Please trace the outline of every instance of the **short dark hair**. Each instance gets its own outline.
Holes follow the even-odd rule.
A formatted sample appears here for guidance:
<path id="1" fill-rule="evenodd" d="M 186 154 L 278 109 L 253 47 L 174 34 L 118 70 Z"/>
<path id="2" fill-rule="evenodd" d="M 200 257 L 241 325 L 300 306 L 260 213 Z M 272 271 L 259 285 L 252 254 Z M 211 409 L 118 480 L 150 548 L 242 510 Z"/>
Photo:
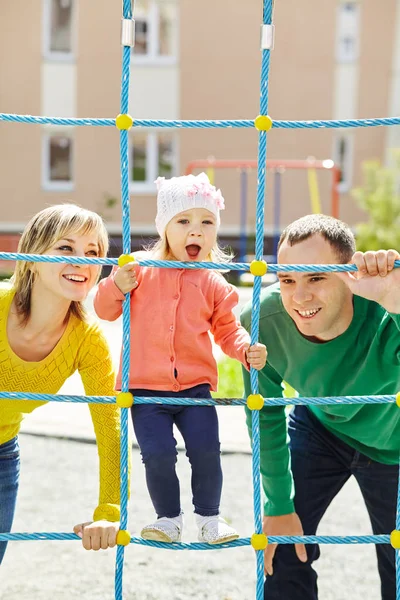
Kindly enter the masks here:
<path id="1" fill-rule="evenodd" d="M 340 263 L 348 263 L 356 250 L 355 240 L 354 235 L 349 226 L 343 222 L 333 217 L 321 214 L 313 214 L 304 216 L 287 226 L 281 234 L 278 246 L 278 251 L 285 239 L 291 247 L 292 246 L 303 241 L 316 234 L 320 234 L 331 246 L 335 251 L 338 257 Z"/>

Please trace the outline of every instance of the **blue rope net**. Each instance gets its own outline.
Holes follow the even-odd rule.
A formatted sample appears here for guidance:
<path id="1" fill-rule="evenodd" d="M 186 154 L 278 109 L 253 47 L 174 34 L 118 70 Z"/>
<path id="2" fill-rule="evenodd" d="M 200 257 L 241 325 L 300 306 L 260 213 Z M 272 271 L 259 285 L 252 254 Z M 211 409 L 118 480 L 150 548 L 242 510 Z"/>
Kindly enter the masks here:
<path id="1" fill-rule="evenodd" d="M 253 545 L 256 549 L 256 600 L 262 600 L 264 579 L 263 550 L 258 550 L 253 538 L 244 538 L 215 547 L 202 543 L 176 543 L 167 545 L 130 536 L 123 542 L 118 543 L 116 558 L 115 583 L 115 600 L 123 600 L 123 573 L 125 548 L 128 543 L 174 550 L 211 550 Z M 258 127 L 258 183 L 256 205 L 255 261 L 263 261 L 264 207 L 266 172 L 267 131 Z M 120 129 L 120 155 L 123 251 L 126 255 L 131 253 L 130 220 L 130 203 L 128 169 L 128 129 Z M 352 536 L 270 536 L 267 543 L 290 544 L 296 543 L 321 544 L 391 544 L 391 535 Z M 252 410 L 252 455 L 254 522 L 255 535 L 262 536 L 262 518 L 260 472 L 260 445 L 259 410 Z M 134 120 L 133 127 L 198 128 L 250 128 L 255 126 L 255 120 L 150 120 Z M 265 405 L 312 404 L 317 405 L 361 403 L 396 403 L 396 395 L 381 396 L 321 397 L 275 398 L 264 399 Z M 271 125 L 275 128 L 313 128 L 374 127 L 400 124 L 400 117 L 375 119 L 322 121 L 274 121 Z M 66 118 L 56 118 L 0 113 L 0 121 L 68 126 L 116 126 L 116 119 Z M 121 408 L 121 530 L 126 532 L 128 516 L 128 408 Z M 26 399 L 62 402 L 99 403 L 116 403 L 115 397 L 35 394 L 23 392 L 0 392 L 0 399 Z M 113 258 L 72 258 L 0 252 L 0 260 L 29 260 L 33 262 L 57 262 L 81 264 L 117 265 L 119 260 Z M 250 271 L 249 263 L 222 264 L 205 262 L 191 263 L 145 260 L 137 260 L 138 265 L 162 268 L 207 268 L 212 269 Z M 123 310 L 122 392 L 129 392 L 130 339 L 130 302 L 125 300 Z M 246 405 L 245 399 L 232 398 L 195 400 L 186 398 L 167 398 L 149 397 L 135 399 L 136 403 L 149 403 L 213 405 Z M 50 533 L 41 532 L 0 534 L 0 541 L 43 540 L 80 540 L 74 533 Z M 120 115 L 128 115 L 131 46 L 123 44 Z M 269 272 L 283 271 L 318 272 L 341 271 L 356 271 L 356 265 L 268 265 Z M 260 88 L 260 119 L 268 116 L 268 92 L 270 57 L 270 49 L 263 49 Z M 257 343 L 259 331 L 261 276 L 255 274 L 252 302 L 252 313 L 251 344 Z M 273 0 L 263 0 L 263 26 L 272 25 Z M 400 550 L 396 549 L 396 599 L 400 600 Z M 123 0 L 123 20 L 132 21 L 132 0 Z M 258 394 L 258 375 L 256 370 L 251 369 L 251 385 L 253 394 Z M 399 483 L 395 529 L 400 537 L 400 487 Z M 395 267 L 400 267 L 400 261 L 396 261 Z"/>

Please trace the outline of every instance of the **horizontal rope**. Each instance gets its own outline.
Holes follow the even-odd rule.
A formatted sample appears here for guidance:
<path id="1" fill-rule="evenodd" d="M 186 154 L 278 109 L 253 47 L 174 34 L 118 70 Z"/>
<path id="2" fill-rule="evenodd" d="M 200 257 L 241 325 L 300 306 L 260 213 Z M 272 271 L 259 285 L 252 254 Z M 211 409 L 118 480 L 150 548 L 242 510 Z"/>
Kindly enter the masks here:
<path id="1" fill-rule="evenodd" d="M 118 265 L 118 258 L 110 258 L 59 256 L 18 253 L 0 252 L 0 260 L 25 260 L 31 262 L 58 263 L 73 264 Z M 214 270 L 221 270 L 225 271 L 230 270 L 237 271 L 250 270 L 250 263 L 239 262 L 237 263 L 221 263 L 204 261 L 196 262 L 190 262 L 163 260 L 135 260 L 135 264 L 139 266 L 174 269 L 186 269 L 191 270 L 203 268 Z M 281 272 L 354 272 L 358 270 L 355 264 L 268 264 L 267 270 L 272 273 Z M 400 260 L 396 260 L 394 264 L 395 268 L 400 267 Z"/>
<path id="2" fill-rule="evenodd" d="M 283 405 L 324 405 L 347 404 L 382 404 L 393 403 L 397 400 L 395 395 L 376 395 L 374 396 L 343 396 L 321 397 L 271 398 L 264 398 L 264 406 Z M 116 400 L 115 396 L 95 396 L 73 395 L 58 395 L 23 392 L 14 392 L 0 391 L 0 400 L 28 400 L 49 402 L 86 403 L 115 404 Z M 134 397 L 134 404 L 158 404 L 181 405 L 216 406 L 242 406 L 246 405 L 246 399 L 240 398 L 217 398 L 213 399 L 207 398 L 203 399 L 178 397 L 159 397 Z"/>
<path id="3" fill-rule="evenodd" d="M 268 536 L 269 543 L 286 544 L 298 543 L 313 544 L 390 544 L 390 535 L 369 535 L 365 536 Z M 131 544 L 177 550 L 216 550 L 224 548 L 232 548 L 242 546 L 246 546 L 251 544 L 250 538 L 241 538 L 225 544 L 213 545 L 198 542 L 188 543 L 175 543 L 171 544 L 146 540 L 139 537 L 131 537 Z M 35 532 L 31 533 L 0 533 L 0 541 L 42 541 L 46 540 L 61 541 L 81 541 L 80 537 L 73 533 L 41 532 Z"/>
<path id="4" fill-rule="evenodd" d="M 342 120 L 311 120 L 305 121 L 273 120 L 273 129 L 292 129 L 357 128 L 400 125 L 400 117 Z M 191 120 L 137 119 L 133 118 L 133 127 L 156 128 L 174 128 L 178 129 L 187 128 L 255 128 L 253 119 L 241 120 Z M 0 113 L 0 121 L 34 124 L 48 124 L 60 126 L 90 126 L 115 127 L 115 118 L 74 118 L 52 117 Z"/>

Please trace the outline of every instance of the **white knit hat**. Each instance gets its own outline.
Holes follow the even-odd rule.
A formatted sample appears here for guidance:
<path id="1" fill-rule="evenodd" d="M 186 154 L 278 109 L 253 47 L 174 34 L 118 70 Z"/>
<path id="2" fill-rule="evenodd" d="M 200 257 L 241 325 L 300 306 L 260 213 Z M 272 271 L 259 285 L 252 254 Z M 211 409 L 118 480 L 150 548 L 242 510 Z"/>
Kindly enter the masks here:
<path id="1" fill-rule="evenodd" d="M 208 210 L 215 215 L 218 227 L 220 224 L 220 218 L 219 211 L 225 208 L 221 191 L 216 189 L 210 182 L 206 174 L 202 173 L 196 176 L 191 174 L 186 176 L 174 177 L 170 179 L 159 177 L 155 182 L 158 188 L 157 203 L 157 213 L 155 221 L 157 230 L 160 236 L 163 236 L 167 225 L 174 216 L 189 209 L 196 208 L 203 208 Z"/>

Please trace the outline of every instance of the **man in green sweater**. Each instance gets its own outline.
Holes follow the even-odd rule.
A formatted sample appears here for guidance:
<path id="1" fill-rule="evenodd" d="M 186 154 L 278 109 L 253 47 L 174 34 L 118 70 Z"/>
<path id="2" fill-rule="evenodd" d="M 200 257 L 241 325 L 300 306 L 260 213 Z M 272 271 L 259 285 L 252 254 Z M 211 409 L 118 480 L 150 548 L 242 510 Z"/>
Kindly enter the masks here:
<path id="1" fill-rule="evenodd" d="M 395 394 L 400 390 L 400 269 L 394 269 L 394 263 L 400 256 L 395 250 L 362 253 L 355 251 L 355 240 L 350 228 L 340 221 L 321 215 L 309 215 L 290 224 L 282 234 L 278 248 L 278 264 L 323 264 L 356 263 L 358 273 L 278 273 L 279 282 L 262 291 L 259 340 L 268 347 L 268 362 L 259 375 L 259 392 L 264 397 L 281 397 L 283 381 L 288 382 L 302 396 L 335 396 Z M 265 407 L 260 411 L 261 475 L 266 499 L 263 526 L 265 535 L 315 535 L 322 516 L 345 482 L 353 475 L 357 481 L 364 499 L 375 534 L 388 534 L 395 528 L 400 442 L 400 410 L 395 403 L 387 404 L 344 404 L 295 407 L 286 423 L 284 406 Z M 320 556 L 318 545 L 268 545 L 265 553 L 265 600 L 318 600 L 317 576 L 311 564 Z M 389 544 L 376 545 L 382 600 L 395 600 L 395 551 Z M 251 307 L 249 303 L 243 310 L 241 321 L 250 331 Z M 251 394 L 249 373 L 244 371 L 245 393 Z M 251 413 L 246 408 L 248 428 L 251 432 Z"/>

